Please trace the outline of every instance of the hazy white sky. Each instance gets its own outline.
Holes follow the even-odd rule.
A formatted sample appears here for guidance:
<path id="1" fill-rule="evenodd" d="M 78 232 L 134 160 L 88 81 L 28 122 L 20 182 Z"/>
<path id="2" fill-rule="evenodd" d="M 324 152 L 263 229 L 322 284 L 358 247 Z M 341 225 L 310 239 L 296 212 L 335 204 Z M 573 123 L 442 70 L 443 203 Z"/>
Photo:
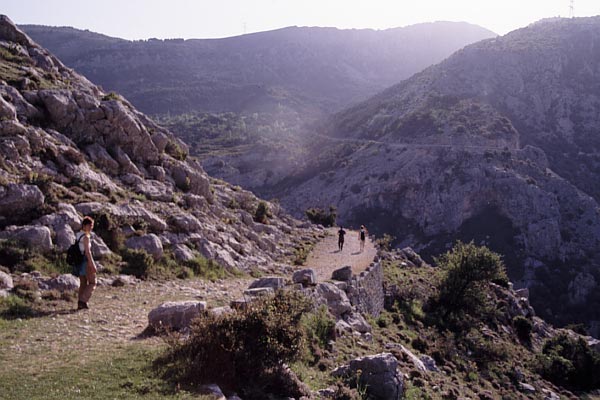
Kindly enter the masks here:
<path id="1" fill-rule="evenodd" d="M 40 24 L 56 26 L 72 26 L 126 39 L 167 38 L 203 38 L 231 36 L 294 25 L 303 26 L 332 26 L 340 28 L 367 28 L 382 29 L 438 20 L 465 21 L 483 26 L 499 34 L 503 34 L 545 17 L 568 16 L 570 0 L 333 0 L 68 0 L 0 0 L 0 13 L 7 15 L 18 24 Z M 575 16 L 588 16 L 600 14 L 600 0 L 575 0 Z"/>

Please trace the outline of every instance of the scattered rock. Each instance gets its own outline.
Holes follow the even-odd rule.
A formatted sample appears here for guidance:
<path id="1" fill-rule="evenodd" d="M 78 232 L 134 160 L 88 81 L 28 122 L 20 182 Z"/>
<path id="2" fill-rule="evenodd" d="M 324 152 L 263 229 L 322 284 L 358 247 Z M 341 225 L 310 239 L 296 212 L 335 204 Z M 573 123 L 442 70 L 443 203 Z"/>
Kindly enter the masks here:
<path id="1" fill-rule="evenodd" d="M 281 277 L 276 277 L 267 277 L 259 278 L 250 284 L 249 289 L 262 288 L 271 288 L 274 290 L 282 289 L 285 285 L 285 279 Z"/>
<path id="2" fill-rule="evenodd" d="M 159 238 L 154 234 L 150 234 L 141 236 L 128 238 L 126 242 L 126 246 L 135 249 L 140 249 L 145 251 L 156 259 L 160 259 L 163 254 L 163 247 L 161 242 Z"/>
<path id="3" fill-rule="evenodd" d="M 386 349 L 396 348 L 400 350 L 409 361 L 413 363 L 417 370 L 424 372 L 427 372 L 428 370 L 422 360 L 409 350 L 401 344 L 395 343 L 389 343 L 385 345 Z"/>
<path id="4" fill-rule="evenodd" d="M 542 389 L 543 397 L 544 395 L 543 400 L 560 400 L 560 396 L 554 392 L 548 389 Z"/>
<path id="5" fill-rule="evenodd" d="M 51 232 L 49 228 L 44 226 L 20 226 L 22 227 L 11 226 L 4 231 L 0 232 L 0 239 L 10 239 L 20 241 L 24 243 L 31 248 L 41 252 L 48 252 L 53 249 L 53 245 L 51 237 Z"/>
<path id="6" fill-rule="evenodd" d="M 38 187 L 34 185 L 12 184 L 0 185 L 0 216 L 14 216 L 23 215 L 41 206 L 44 202 L 45 197 Z"/>
<path id="7" fill-rule="evenodd" d="M 8 274 L 4 272 L 0 271 L 0 289 L 2 289 L 11 290 L 14 286 L 13 280 L 11 276 L 11 275 Z"/>
<path id="8" fill-rule="evenodd" d="M 400 255 L 402 256 L 412 263 L 414 266 L 419 267 L 426 265 L 426 264 L 422 259 L 412 248 L 408 247 L 405 248 L 399 251 Z"/>
<path id="9" fill-rule="evenodd" d="M 164 328 L 176 330 L 187 329 L 190 325 L 192 320 L 200 315 L 202 311 L 206 310 L 206 302 L 186 301 L 181 301 L 179 302 L 166 302 L 151 311 L 148 315 L 148 321 L 150 326 L 156 329 Z"/>
<path id="10" fill-rule="evenodd" d="M 117 287 L 128 286 L 133 286 L 137 284 L 140 280 L 134 276 L 128 275 L 119 275 L 112 281 L 111 286 Z"/>
<path id="11" fill-rule="evenodd" d="M 350 266 L 344 266 L 344 267 L 337 269 L 333 271 L 331 279 L 333 280 L 342 281 L 346 282 L 351 280 L 352 276 L 352 267 Z"/>
<path id="12" fill-rule="evenodd" d="M 327 305 L 331 314 L 338 319 L 343 315 L 352 311 L 352 306 L 345 292 L 342 291 L 333 284 L 325 282 L 318 284 L 316 293 L 318 297 L 318 302 Z"/>
<path id="13" fill-rule="evenodd" d="M 532 394 L 536 392 L 536 390 L 532 385 L 522 382 L 519 383 L 519 388 L 522 392 Z"/>
<path id="14" fill-rule="evenodd" d="M 360 333 L 364 333 L 371 332 L 372 328 L 370 325 L 361 314 L 354 312 L 356 313 L 351 313 L 344 315 L 343 319 L 348 325 L 351 329 Z"/>
<path id="15" fill-rule="evenodd" d="M 299 283 L 305 286 L 308 286 L 316 284 L 317 280 L 315 271 L 312 269 L 305 269 L 294 272 L 292 279 L 293 283 Z"/>
<path id="16" fill-rule="evenodd" d="M 209 310 L 210 312 L 211 313 L 217 316 L 225 315 L 233 313 L 235 311 L 229 306 L 225 306 L 221 307 L 216 307 Z"/>
<path id="17" fill-rule="evenodd" d="M 225 396 L 219 386 L 215 384 L 210 384 L 206 385 L 203 385 L 199 387 L 199 393 L 205 395 L 211 396 L 211 399 L 218 400 L 227 400 Z"/>
<path id="18" fill-rule="evenodd" d="M 423 355 L 419 358 L 423 364 L 428 371 L 437 372 L 439 372 L 439 369 L 436 364 L 435 360 L 431 357 L 427 355 Z"/>
<path id="19" fill-rule="evenodd" d="M 404 387 L 402 374 L 397 369 L 398 365 L 398 361 L 391 353 L 382 353 L 376 355 L 361 357 L 350 361 L 349 365 L 339 367 L 332 372 L 333 377 L 340 377 L 346 379 L 349 384 L 355 387 L 357 380 L 362 388 L 366 388 L 367 393 L 371 398 L 379 400 L 396 400 L 402 398 Z M 357 371 L 361 371 L 360 377 L 357 377 Z"/>
<path id="20" fill-rule="evenodd" d="M 252 297 L 270 295 L 274 294 L 274 289 L 271 287 L 262 287 L 258 288 L 251 288 L 244 291 L 244 295 L 246 295 Z"/>
<path id="21" fill-rule="evenodd" d="M 189 261 L 194 259 L 195 257 L 193 253 L 187 246 L 182 244 L 174 245 L 173 252 L 176 260 L 184 262 Z"/>
<path id="22" fill-rule="evenodd" d="M 69 291 L 77 290 L 80 285 L 79 278 L 74 276 L 70 274 L 63 274 L 55 278 L 47 279 L 39 281 L 38 285 L 41 290 L 57 290 L 62 292 Z"/>
<path id="23" fill-rule="evenodd" d="M 524 298 L 529 299 L 529 289 L 527 288 L 523 288 L 515 291 L 515 295 L 520 298 Z"/>
<path id="24" fill-rule="evenodd" d="M 0 298 L 6 298 L 10 295 L 8 291 L 4 289 L 0 289 Z"/>

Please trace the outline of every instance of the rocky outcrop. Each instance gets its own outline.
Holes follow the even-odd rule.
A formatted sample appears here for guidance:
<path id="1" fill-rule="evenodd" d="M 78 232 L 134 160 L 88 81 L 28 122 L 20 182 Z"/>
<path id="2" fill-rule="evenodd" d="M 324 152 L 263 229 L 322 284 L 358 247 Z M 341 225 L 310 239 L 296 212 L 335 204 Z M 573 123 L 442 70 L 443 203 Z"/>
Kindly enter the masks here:
<path id="1" fill-rule="evenodd" d="M 9 290 L 13 288 L 14 286 L 13 280 L 11 276 L 11 275 L 8 274 L 4 272 L 0 271 L 0 290 Z"/>
<path id="2" fill-rule="evenodd" d="M 160 259 L 163 254 L 163 247 L 161 242 L 159 238 L 154 234 L 147 235 L 136 237 L 132 237 L 127 240 L 125 244 L 128 248 L 143 250 L 154 257 L 156 259 Z"/>
<path id="3" fill-rule="evenodd" d="M 148 320 L 149 326 L 157 330 L 165 329 L 168 330 L 180 330 L 189 328 L 193 319 L 199 316 L 206 308 L 206 302 L 183 301 L 181 302 L 166 302 L 151 311 L 148 315 Z"/>
<path id="4" fill-rule="evenodd" d="M 340 366 L 332 372 L 332 376 L 344 378 L 355 388 L 358 384 L 371 398 L 379 400 L 397 400 L 403 397 L 404 389 L 404 383 L 402 375 L 398 370 L 398 361 L 391 353 L 383 353 L 375 355 L 362 357 L 350 361 L 349 365 Z"/>
<path id="5" fill-rule="evenodd" d="M 97 220 L 97 234 L 91 243 L 94 256 L 115 263 L 125 241 L 128 247 L 145 249 L 160 262 L 164 256 L 187 262 L 199 254 L 229 269 L 256 270 L 266 272 L 288 267 L 289 251 L 301 238 L 313 235 L 313 231 L 279 212 L 279 205 L 268 203 L 272 214 L 267 224 L 256 224 L 251 220 L 259 200 L 249 192 L 240 190 L 222 181 L 211 181 L 197 161 L 188 156 L 188 146 L 164 128 L 136 110 L 126 99 L 113 93 L 106 93 L 64 65 L 47 51 L 31 41 L 4 16 L 0 22 L 0 46 L 15 57 L 2 58 L 3 69 L 0 73 L 0 129 L 2 133 L 0 151 L 0 238 L 23 240 L 41 251 L 64 250 L 73 242 L 82 217 L 88 214 Z M 7 75 L 9 70 L 20 76 Z M 243 203 L 233 200 L 244 197 Z"/>
<path id="6" fill-rule="evenodd" d="M 21 227 L 11 226 L 0 232 L 0 239 L 9 239 L 24 243 L 25 245 L 34 250 L 42 253 L 49 252 L 53 247 L 53 243 L 51 237 L 51 232 L 47 227 L 41 226 L 23 226 Z"/>

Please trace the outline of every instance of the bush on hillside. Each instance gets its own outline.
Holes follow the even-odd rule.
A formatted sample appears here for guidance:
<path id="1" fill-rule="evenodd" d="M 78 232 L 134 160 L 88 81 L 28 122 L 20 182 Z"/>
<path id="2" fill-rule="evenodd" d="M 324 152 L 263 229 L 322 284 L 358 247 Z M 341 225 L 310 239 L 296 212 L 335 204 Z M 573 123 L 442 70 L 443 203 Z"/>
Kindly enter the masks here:
<path id="1" fill-rule="evenodd" d="M 557 385 L 576 390 L 581 390 L 586 391 L 600 388 L 600 355 L 599 353 L 591 348 L 583 338 L 571 338 L 565 333 L 548 340 L 544 345 L 542 352 L 537 358 L 537 362 L 539 373 L 545 378 Z"/>
<path id="2" fill-rule="evenodd" d="M 272 217 L 267 203 L 263 201 L 260 201 L 256 209 L 254 216 L 254 220 L 259 223 L 266 224 L 268 223 L 268 218 Z"/>
<path id="3" fill-rule="evenodd" d="M 127 249 L 127 248 L 122 251 L 121 255 L 126 264 L 122 269 L 122 273 L 135 276 L 141 279 L 147 279 L 155 275 L 154 272 L 154 260 L 152 256 L 145 251 L 140 249 Z"/>
<path id="4" fill-rule="evenodd" d="M 291 363 L 299 358 L 303 349 L 306 334 L 301 325 L 302 316 L 311 309 L 312 305 L 305 297 L 298 293 L 278 291 L 274 296 L 257 300 L 249 304 L 248 308 L 234 313 L 217 316 L 211 313 L 207 313 L 196 319 L 191 329 L 191 334 L 183 342 L 175 343 L 169 351 L 157 361 L 157 365 L 162 366 L 166 376 L 178 383 L 189 384 L 216 383 L 225 388 L 237 391 L 245 398 L 253 398 L 256 391 L 284 396 L 300 397 L 306 393 L 298 393 L 297 384 L 281 385 L 281 376 L 290 376 L 285 371 L 284 363 Z"/>
<path id="5" fill-rule="evenodd" d="M 326 227 L 330 227 L 335 226 L 337 215 L 337 210 L 334 206 L 330 206 L 328 214 L 325 210 L 318 208 L 310 208 L 305 211 L 307 218 L 314 224 L 318 224 L 322 225 Z"/>
<path id="6" fill-rule="evenodd" d="M 527 318 L 520 315 L 513 318 L 512 322 L 518 337 L 522 342 L 527 343 L 531 343 L 531 334 L 533 326 L 532 322 Z"/>
<path id="7" fill-rule="evenodd" d="M 441 282 L 437 305 L 443 312 L 443 317 L 454 317 L 457 321 L 466 315 L 479 316 L 485 311 L 486 301 L 486 296 L 490 282 L 499 282 L 506 283 L 507 279 L 505 267 L 499 254 L 493 252 L 484 246 L 479 247 L 472 242 L 466 244 L 459 241 L 451 250 L 435 260 L 438 265 L 447 272 Z"/>

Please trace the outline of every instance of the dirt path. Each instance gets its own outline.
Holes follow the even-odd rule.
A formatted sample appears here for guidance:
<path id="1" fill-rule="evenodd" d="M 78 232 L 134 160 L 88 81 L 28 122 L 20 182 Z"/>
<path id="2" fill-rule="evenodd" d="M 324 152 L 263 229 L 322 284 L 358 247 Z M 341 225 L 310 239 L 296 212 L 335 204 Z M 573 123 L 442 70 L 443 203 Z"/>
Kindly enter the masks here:
<path id="1" fill-rule="evenodd" d="M 371 240 L 368 237 L 365 244 L 364 252 L 360 253 L 359 235 L 358 231 L 346 229 L 345 242 L 342 252 L 338 251 L 338 237 L 337 232 L 339 228 L 329 228 L 325 239 L 316 244 L 313 250 L 308 257 L 305 265 L 309 268 L 314 268 L 317 275 L 317 281 L 322 281 L 330 279 L 333 271 L 341 267 L 349 265 L 352 267 L 354 273 L 358 274 L 373 262 L 377 252 Z"/>
<path id="2" fill-rule="evenodd" d="M 91 310 L 75 312 L 76 302 L 62 302 L 47 316 L 11 322 L 9 329 L 0 329 L 0 365 L 10 365 L 26 373 L 32 372 L 39 373 L 65 364 L 72 365 L 83 365 L 89 357 L 96 358 L 102 354 L 109 354 L 125 344 L 137 342 L 139 336 L 147 326 L 147 316 L 149 311 L 166 301 L 190 300 L 207 301 L 209 307 L 227 305 L 231 299 L 239 297 L 249 284 L 250 279 L 230 279 L 219 282 L 211 282 L 194 279 L 161 282 L 153 281 L 143 281 L 134 286 L 116 287 L 98 287 L 90 302 Z M 161 339 L 154 337 L 142 339 L 148 345 L 157 345 L 162 343 Z"/>
<path id="3" fill-rule="evenodd" d="M 79 366 L 104 354 L 108 356 L 117 349 L 139 341 L 139 336 L 147 326 L 147 316 L 149 311 L 166 301 L 191 300 L 205 300 L 211 308 L 229 304 L 230 300 L 240 297 L 251 281 L 251 277 L 211 282 L 197 279 L 165 281 L 142 281 L 134 286 L 117 287 L 99 286 L 90 301 L 91 310 L 75 312 L 76 302 L 57 302 L 56 307 L 45 316 L 7 323 L 0 327 L 0 365 L 11 365 L 25 374 L 38 374 L 61 365 Z M 347 230 L 346 241 L 343 252 L 337 250 L 337 228 L 332 228 L 321 242 L 316 244 L 307 261 L 306 266 L 316 269 L 318 281 L 329 280 L 334 269 L 351 264 L 355 273 L 360 273 L 373 261 L 376 251 L 371 241 L 367 239 L 364 252 L 359 252 L 358 231 Z M 142 339 L 149 346 L 161 345 L 161 338 L 151 337 Z"/>

